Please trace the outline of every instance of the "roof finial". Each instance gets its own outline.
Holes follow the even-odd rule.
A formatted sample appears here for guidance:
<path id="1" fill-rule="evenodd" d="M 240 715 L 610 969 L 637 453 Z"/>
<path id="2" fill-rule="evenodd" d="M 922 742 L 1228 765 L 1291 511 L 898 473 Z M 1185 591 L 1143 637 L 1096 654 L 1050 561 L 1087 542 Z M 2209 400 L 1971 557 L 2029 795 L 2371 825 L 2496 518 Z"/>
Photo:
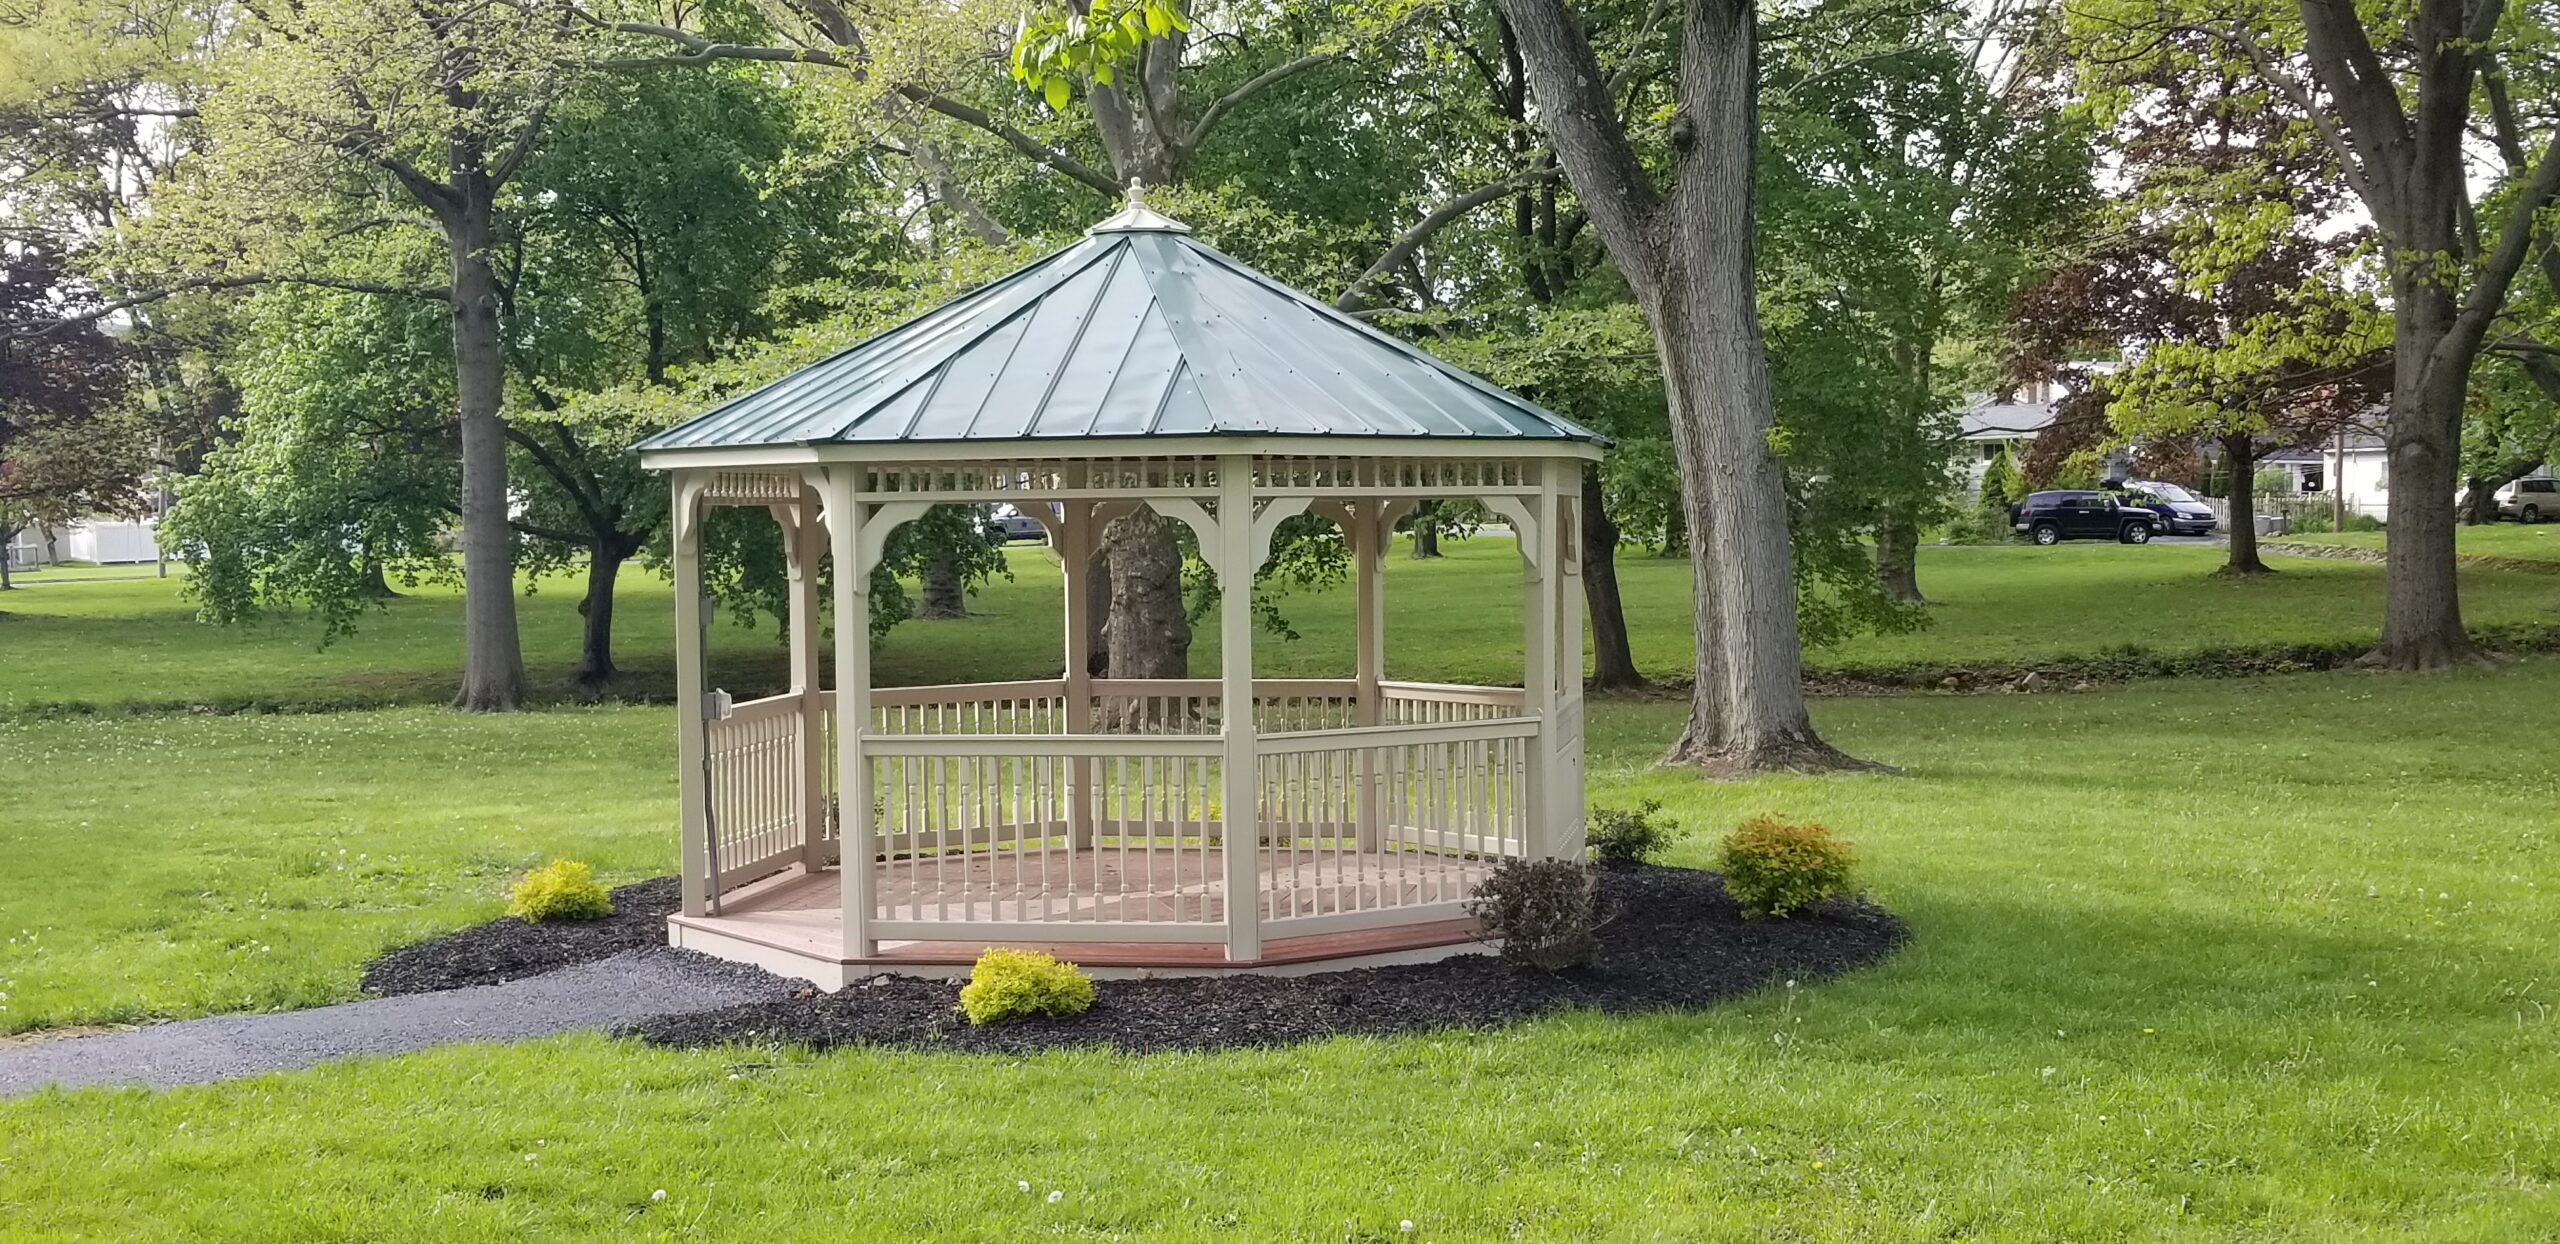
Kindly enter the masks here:
<path id="1" fill-rule="evenodd" d="M 1135 209 L 1144 207 L 1143 198 L 1144 184 L 1142 178 L 1133 176 L 1127 184 L 1124 208 Z"/>
<path id="2" fill-rule="evenodd" d="M 1089 228 L 1088 234 L 1124 232 L 1159 232 L 1190 233 L 1188 227 L 1148 207 L 1144 202 L 1145 184 L 1141 178 L 1132 176 L 1126 184 L 1124 204 L 1121 211 Z"/>

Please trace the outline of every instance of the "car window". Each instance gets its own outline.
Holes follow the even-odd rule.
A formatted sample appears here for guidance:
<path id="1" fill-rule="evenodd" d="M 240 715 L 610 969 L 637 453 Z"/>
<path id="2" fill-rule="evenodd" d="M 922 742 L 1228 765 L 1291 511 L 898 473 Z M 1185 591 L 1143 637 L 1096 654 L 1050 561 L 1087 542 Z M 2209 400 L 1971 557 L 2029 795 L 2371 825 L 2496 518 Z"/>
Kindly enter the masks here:
<path id="1" fill-rule="evenodd" d="M 2525 491 L 2540 493 L 2549 493 L 2555 491 L 2555 483 L 2560 483 L 2560 481 L 2545 480 L 2529 480 L 2524 482 Z"/>
<path id="2" fill-rule="evenodd" d="M 2182 487 L 2172 484 L 2161 484 L 2152 488 L 2151 492 L 2164 501 L 2185 503 L 2195 501 L 2194 496 Z"/>

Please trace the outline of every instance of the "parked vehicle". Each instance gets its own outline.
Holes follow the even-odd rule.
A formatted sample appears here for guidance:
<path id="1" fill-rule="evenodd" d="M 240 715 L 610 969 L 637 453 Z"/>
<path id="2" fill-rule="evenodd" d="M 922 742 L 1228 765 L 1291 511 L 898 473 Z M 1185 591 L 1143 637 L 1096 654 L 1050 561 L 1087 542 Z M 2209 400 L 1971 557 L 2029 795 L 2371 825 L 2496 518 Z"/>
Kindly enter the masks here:
<path id="1" fill-rule="evenodd" d="M 2512 518 L 2528 524 L 2540 523 L 2547 518 L 2560 517 L 2560 479 L 2544 478 L 2530 478 L 2516 481 L 2495 494 L 2499 518 Z"/>
<path id="2" fill-rule="evenodd" d="M 2051 546 L 2068 539 L 2113 539 L 2130 544 L 2149 543 L 2162 520 L 2151 510 L 2123 505 L 2115 496 L 2097 490 L 2051 490 L 2032 493 L 2011 509 L 2012 527 L 2039 545 Z"/>
<path id="3" fill-rule="evenodd" d="M 1047 537 L 1047 530 L 1040 522 L 1009 505 L 998 505 L 990 508 L 983 527 L 990 544 L 1001 546 L 1019 539 L 1042 543 Z"/>
<path id="4" fill-rule="evenodd" d="M 2180 485 L 2163 481 L 2128 480 L 2122 483 L 2120 499 L 2125 506 L 2146 509 L 2159 517 L 2158 525 L 2162 533 L 2178 535 L 2203 535 L 2212 532 L 2218 524 L 2218 517 L 2212 508 Z"/>

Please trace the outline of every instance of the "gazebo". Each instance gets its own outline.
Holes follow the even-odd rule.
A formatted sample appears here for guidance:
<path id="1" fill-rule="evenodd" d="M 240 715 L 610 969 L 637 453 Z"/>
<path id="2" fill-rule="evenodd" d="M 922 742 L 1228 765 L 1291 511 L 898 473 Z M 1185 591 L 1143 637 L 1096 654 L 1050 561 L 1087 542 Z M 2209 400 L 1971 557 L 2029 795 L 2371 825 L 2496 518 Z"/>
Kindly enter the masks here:
<path id="1" fill-rule="evenodd" d="M 670 474 L 678 644 L 682 910 L 670 919 L 670 942 L 834 987 L 877 971 L 958 970 L 991 944 L 1047 948 L 1100 971 L 1270 970 L 1412 960 L 1461 951 L 1479 939 L 1463 901 L 1498 859 L 1577 857 L 1583 848 L 1579 474 L 1605 442 L 1598 435 L 1376 331 L 1194 240 L 1186 227 L 1141 205 L 1132 201 L 1076 243 L 981 289 L 640 443 L 643 464 Z M 1313 513 L 1340 526 L 1356 572 L 1357 666 L 1338 679 L 1256 679 L 1250 592 L 1221 593 L 1219 677 L 1141 681 L 1089 676 L 1088 566 L 1105 523 L 1140 506 L 1187 526 L 1222 585 L 1250 584 L 1285 519 Z M 873 687 L 868 585 L 892 530 L 939 504 L 1009 504 L 1045 527 L 1065 575 L 1061 674 L 1051 679 L 942 686 Z M 1523 576 L 1520 686 L 1462 686 L 1389 680 L 1381 568 L 1394 524 L 1423 499 L 1477 498 L 1516 534 Z M 781 527 L 790 565 L 791 690 L 743 703 L 711 688 L 705 671 L 701 531 L 710 506 L 766 507 Z M 820 680 L 820 565 L 830 565 L 834 686 Z"/>

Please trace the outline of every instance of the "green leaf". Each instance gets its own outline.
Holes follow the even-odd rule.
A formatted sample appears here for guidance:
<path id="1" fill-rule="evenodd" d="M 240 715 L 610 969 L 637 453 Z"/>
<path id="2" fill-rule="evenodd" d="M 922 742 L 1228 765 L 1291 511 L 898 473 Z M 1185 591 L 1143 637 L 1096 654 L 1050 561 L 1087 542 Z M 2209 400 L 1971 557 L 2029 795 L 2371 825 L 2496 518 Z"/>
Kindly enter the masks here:
<path id="1" fill-rule="evenodd" d="M 1048 77 L 1042 87 L 1046 101 L 1053 111 L 1063 112 L 1072 97 L 1069 86 L 1064 77 Z"/>

